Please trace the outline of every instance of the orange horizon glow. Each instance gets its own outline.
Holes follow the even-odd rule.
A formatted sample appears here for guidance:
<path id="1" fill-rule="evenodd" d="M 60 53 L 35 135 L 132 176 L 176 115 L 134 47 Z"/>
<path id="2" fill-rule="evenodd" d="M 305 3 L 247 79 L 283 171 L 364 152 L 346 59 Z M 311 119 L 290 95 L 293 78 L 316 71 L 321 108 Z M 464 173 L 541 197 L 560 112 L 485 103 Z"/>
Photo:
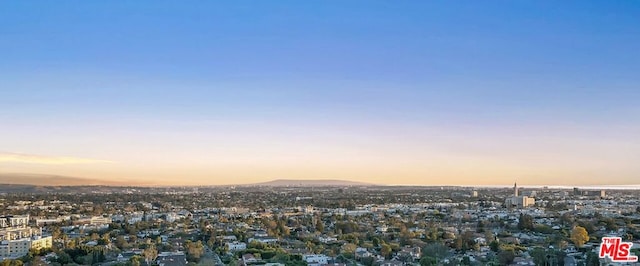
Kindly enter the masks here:
<path id="1" fill-rule="evenodd" d="M 129 142 L 123 144 L 111 143 L 105 146 L 115 155 L 95 148 L 91 153 L 79 146 L 73 156 L 30 155 L 23 153 L 0 153 L 1 173 L 24 173 L 58 175 L 136 184 L 165 185 L 226 185 L 256 183 L 279 179 L 335 179 L 380 184 L 463 185 L 492 185 L 509 184 L 516 180 L 521 184 L 542 185 L 615 185 L 636 184 L 635 165 L 624 156 L 624 150 L 630 151 L 636 148 L 614 138 L 595 140 L 588 137 L 599 132 L 581 133 L 581 138 L 573 137 L 574 132 L 563 134 L 537 135 L 534 142 L 525 128 L 502 133 L 478 131 L 473 140 L 464 134 L 438 129 L 401 132 L 380 128 L 377 135 L 359 135 L 357 129 L 341 129 L 341 135 L 324 127 L 312 129 L 261 128 L 261 136 L 241 132 L 254 132 L 246 127 L 234 134 L 226 133 L 206 135 L 186 133 L 179 138 L 191 140 L 185 143 L 177 142 L 162 144 L 166 136 L 151 137 L 154 133 L 131 135 Z M 268 132 L 279 130 L 294 138 L 289 138 Z M 132 151 L 130 143 L 137 143 Z"/>

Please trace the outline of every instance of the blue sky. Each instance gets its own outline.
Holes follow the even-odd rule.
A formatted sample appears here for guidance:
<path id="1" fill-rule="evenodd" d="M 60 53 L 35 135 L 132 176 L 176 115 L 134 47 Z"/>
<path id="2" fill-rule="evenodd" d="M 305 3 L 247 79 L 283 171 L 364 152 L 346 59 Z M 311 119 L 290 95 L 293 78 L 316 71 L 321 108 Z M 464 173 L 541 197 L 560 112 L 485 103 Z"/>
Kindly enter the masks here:
<path id="1" fill-rule="evenodd" d="M 187 3 L 172 1 L 23 1 L 0 3 L 0 122 L 9 128 L 0 133 L 0 152 L 84 158 L 115 162 L 107 166 L 100 164 L 42 166 L 32 162 L 5 162 L 4 171 L 50 173 L 87 177 L 129 179 L 154 177 L 153 164 L 175 163 L 162 178 L 169 184 L 176 173 L 190 173 L 203 183 L 217 184 L 226 177 L 239 176 L 240 183 L 283 177 L 353 179 L 386 183 L 391 176 L 401 183 L 437 184 L 444 175 L 457 184 L 468 184 L 478 176 L 492 177 L 490 184 L 510 183 L 517 176 L 526 183 L 541 180 L 598 183 L 603 176 L 614 177 L 614 183 L 627 184 L 637 179 L 640 169 L 631 162 L 640 158 L 639 128 L 640 72 L 640 4 L 633 1 L 350 1 L 336 2 L 280 1 L 206 1 Z M 211 163 L 227 158 L 224 154 L 234 154 L 233 165 Z M 582 166 L 579 162 L 597 162 L 598 169 Z M 187 143 L 195 138 L 201 142 L 199 148 Z M 192 162 L 197 156 L 211 161 Z M 223 151 L 211 152 L 220 146 L 229 146 Z M 440 163 L 421 165 L 422 160 Z M 559 143 L 574 143 L 563 148 Z"/>

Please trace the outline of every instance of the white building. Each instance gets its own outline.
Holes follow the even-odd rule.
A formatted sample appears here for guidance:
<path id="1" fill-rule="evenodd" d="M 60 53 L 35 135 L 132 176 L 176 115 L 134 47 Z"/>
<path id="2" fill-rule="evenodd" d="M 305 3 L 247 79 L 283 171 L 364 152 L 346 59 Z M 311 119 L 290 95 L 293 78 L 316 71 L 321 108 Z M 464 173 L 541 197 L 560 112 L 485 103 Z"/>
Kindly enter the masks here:
<path id="1" fill-rule="evenodd" d="M 318 266 L 328 264 L 329 258 L 328 256 L 320 254 L 311 254 L 307 255 L 303 255 L 303 260 L 305 260 L 309 266 Z"/>
<path id="2" fill-rule="evenodd" d="M 176 213 L 170 212 L 172 213 L 167 213 L 165 216 L 165 220 L 170 223 L 172 223 L 179 219 L 179 217 Z"/>
<path id="3" fill-rule="evenodd" d="M 228 236 L 223 236 L 223 240 L 226 241 L 236 241 L 237 239 L 238 238 L 234 235 L 226 235 Z"/>
<path id="4" fill-rule="evenodd" d="M 505 203 L 506 207 L 513 207 L 524 208 L 535 205 L 535 198 L 524 196 L 519 196 L 519 192 L 518 189 L 517 184 L 514 184 L 514 196 L 506 198 Z"/>
<path id="5" fill-rule="evenodd" d="M 229 251 L 239 251 L 246 250 L 247 246 L 246 243 L 240 242 L 227 242 L 226 245 Z"/>
<path id="6" fill-rule="evenodd" d="M 141 212 L 135 212 L 133 213 L 126 218 L 128 219 L 126 219 L 129 224 L 132 225 L 134 224 L 142 221 L 144 217 L 144 214 Z"/>
<path id="7" fill-rule="evenodd" d="M 34 249 L 38 250 L 52 247 L 52 236 L 43 236 L 40 228 L 37 229 L 28 227 L 29 215 L 25 216 L 4 216 L 0 217 L 0 258 L 17 258 L 26 255 L 30 249 Z"/>
<path id="8" fill-rule="evenodd" d="M 337 242 L 338 239 L 336 237 L 324 236 L 319 236 L 318 239 L 321 243 L 327 244 L 330 243 Z"/>
<path id="9" fill-rule="evenodd" d="M 266 244 L 274 244 L 278 242 L 278 240 L 277 238 L 267 237 L 259 237 L 255 238 L 249 238 L 248 241 L 250 243 L 254 241 L 255 241 Z"/>
<path id="10" fill-rule="evenodd" d="M 0 217 L 0 228 L 6 228 L 10 227 L 15 228 L 26 228 L 28 224 L 29 218 L 28 214 L 23 216 L 4 216 Z"/>
<path id="11" fill-rule="evenodd" d="M 535 198 L 533 198 L 525 196 L 517 196 L 515 197 L 510 197 L 505 200 L 505 205 L 508 207 L 513 207 L 524 208 L 535 205 Z"/>
<path id="12" fill-rule="evenodd" d="M 92 216 L 90 220 L 90 223 L 96 225 L 105 224 L 109 224 L 112 222 L 112 218 L 110 217 L 96 216 Z"/>

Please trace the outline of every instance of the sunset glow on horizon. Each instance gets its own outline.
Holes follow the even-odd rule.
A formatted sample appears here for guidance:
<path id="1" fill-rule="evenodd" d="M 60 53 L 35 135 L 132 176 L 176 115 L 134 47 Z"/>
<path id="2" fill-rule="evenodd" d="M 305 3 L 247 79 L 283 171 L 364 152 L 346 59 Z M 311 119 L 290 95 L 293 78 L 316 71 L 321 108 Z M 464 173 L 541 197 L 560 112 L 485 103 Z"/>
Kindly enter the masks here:
<path id="1" fill-rule="evenodd" d="M 296 1 L 166 3 L 150 2 L 41 2 L 37 6 L 22 2 L 0 3 L 0 175 L 37 174 L 87 178 L 156 185 L 204 185 L 245 184 L 280 179 L 338 179 L 380 184 L 463 185 L 542 185 L 640 185 L 640 52 L 640 5 L 634 2 L 603 2 L 597 3 L 532 1 L 501 3 L 495 2 L 350 1 L 320 4 Z"/>

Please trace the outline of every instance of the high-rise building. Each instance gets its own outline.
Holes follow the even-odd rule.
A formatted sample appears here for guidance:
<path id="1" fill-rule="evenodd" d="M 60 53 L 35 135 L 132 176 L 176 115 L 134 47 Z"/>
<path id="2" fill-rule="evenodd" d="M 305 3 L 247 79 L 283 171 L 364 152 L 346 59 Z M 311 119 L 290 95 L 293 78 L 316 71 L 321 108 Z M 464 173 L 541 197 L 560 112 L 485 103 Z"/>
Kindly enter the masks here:
<path id="1" fill-rule="evenodd" d="M 510 208 L 513 207 L 523 208 L 535 205 L 535 198 L 531 197 L 523 196 L 519 196 L 519 192 L 518 190 L 517 183 L 514 183 L 513 196 L 511 197 L 507 197 L 505 200 L 505 205 Z"/>

